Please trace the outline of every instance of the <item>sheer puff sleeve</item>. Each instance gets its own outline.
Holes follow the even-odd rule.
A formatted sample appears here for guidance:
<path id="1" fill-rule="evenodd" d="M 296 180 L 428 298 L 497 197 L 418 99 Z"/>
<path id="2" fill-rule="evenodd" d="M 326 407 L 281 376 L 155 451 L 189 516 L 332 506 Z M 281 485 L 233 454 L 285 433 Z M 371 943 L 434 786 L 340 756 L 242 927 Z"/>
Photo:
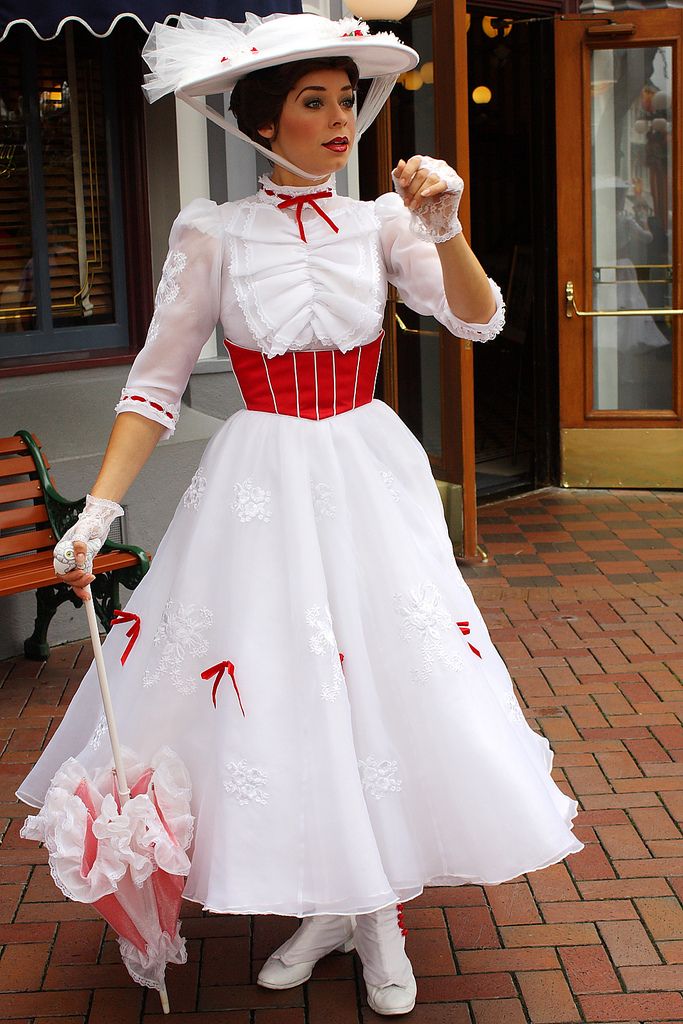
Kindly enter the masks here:
<path id="1" fill-rule="evenodd" d="M 419 314 L 433 316 L 456 337 L 476 341 L 492 340 L 502 330 L 505 320 L 505 308 L 500 288 L 490 277 L 489 282 L 496 304 L 496 310 L 489 321 L 484 324 L 466 322 L 459 317 L 449 308 L 444 289 L 441 265 L 435 244 L 417 236 L 411 229 L 411 212 L 396 193 L 387 193 L 375 200 L 375 213 L 380 223 L 380 235 L 388 281 L 395 286 L 408 306 Z"/>
<path id="2" fill-rule="evenodd" d="M 181 398 L 201 350 L 219 320 L 222 252 L 222 214 L 215 202 L 198 198 L 182 210 L 172 226 L 168 253 L 156 294 L 154 313 L 144 346 L 135 359 L 115 410 L 116 414 L 134 412 L 163 424 L 166 428 L 160 439 L 171 437 L 178 419 Z"/>

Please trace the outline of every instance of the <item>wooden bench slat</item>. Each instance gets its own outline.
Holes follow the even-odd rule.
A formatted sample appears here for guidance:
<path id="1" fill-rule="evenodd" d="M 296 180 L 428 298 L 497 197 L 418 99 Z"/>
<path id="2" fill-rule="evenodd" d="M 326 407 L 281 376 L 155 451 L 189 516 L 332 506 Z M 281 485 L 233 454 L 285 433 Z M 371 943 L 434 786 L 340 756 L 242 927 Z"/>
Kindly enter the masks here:
<path id="1" fill-rule="evenodd" d="M 32 457 L 29 455 L 20 456 L 12 456 L 5 459 L 0 459 L 0 477 L 16 475 L 32 472 L 36 472 L 35 464 Z"/>
<path id="2" fill-rule="evenodd" d="M 30 551 L 37 551 L 49 547 L 53 548 L 57 541 L 54 533 L 51 528 L 42 530 L 31 530 L 15 535 L 0 538 L 0 555 L 8 555 Z"/>
<path id="3" fill-rule="evenodd" d="M 17 437 L 5 437 L 0 439 L 0 454 L 5 453 L 24 452 L 28 451 L 26 443 L 23 438 Z"/>
<path id="4" fill-rule="evenodd" d="M 7 484 L 0 485 L 0 505 L 35 497 L 43 494 L 39 480 L 30 480 L 17 483 Z"/>
<path id="5" fill-rule="evenodd" d="M 11 559 L 6 562 L 0 562 L 2 573 L 0 580 L 0 596 L 6 596 L 26 590 L 35 589 L 42 586 L 53 585 L 61 580 L 53 572 L 51 553 L 39 555 L 30 565 L 18 559 L 19 565 L 15 567 L 15 560 Z M 93 566 L 96 574 L 138 564 L 137 556 L 127 552 L 109 552 L 104 555 L 97 555 Z"/>
<path id="6" fill-rule="evenodd" d="M 3 573 L 13 574 L 21 572 L 24 568 L 29 569 L 44 566 L 52 566 L 52 551 L 43 550 L 29 555 L 22 554 L 5 560 L 0 560 L 0 564 L 3 568 Z M 105 571 L 137 562 L 137 556 L 128 552 L 115 551 L 102 554 L 98 554 L 95 559 L 95 566 L 98 572 Z"/>
<path id="7" fill-rule="evenodd" d="M 25 566 L 30 567 L 36 564 L 47 562 L 48 558 L 48 552 L 46 550 L 28 555 L 22 554 L 11 556 L 7 559 L 0 559 L 0 575 L 4 574 L 10 566 L 13 572 L 17 571 Z"/>
<path id="8" fill-rule="evenodd" d="M 49 524 L 49 517 L 45 503 L 31 505 L 0 511 L 0 531 L 16 527 L 40 523 Z"/>
<path id="9" fill-rule="evenodd" d="M 4 441 L 14 441 L 19 444 L 24 444 L 25 448 L 27 445 L 23 437 L 16 437 L 16 435 L 12 435 L 11 437 L 0 437 L 0 444 Z M 42 449 L 43 443 L 40 438 L 31 433 L 29 435 L 39 451 Z"/>

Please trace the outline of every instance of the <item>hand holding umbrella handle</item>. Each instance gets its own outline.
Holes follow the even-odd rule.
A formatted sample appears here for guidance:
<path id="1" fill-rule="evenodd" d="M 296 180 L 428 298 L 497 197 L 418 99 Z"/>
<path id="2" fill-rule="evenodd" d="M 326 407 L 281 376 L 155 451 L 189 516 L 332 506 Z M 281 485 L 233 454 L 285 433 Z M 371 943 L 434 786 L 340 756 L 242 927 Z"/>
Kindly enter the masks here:
<path id="1" fill-rule="evenodd" d="M 55 573 L 60 576 L 68 574 L 77 568 L 82 568 L 87 574 L 91 574 L 93 560 L 107 538 L 113 519 L 124 515 L 124 508 L 116 502 L 88 494 L 84 508 L 76 521 L 63 535 L 55 546 L 53 562 Z M 74 549 L 74 543 L 79 541 L 85 544 L 87 549 L 84 562 L 79 565 Z"/>
<path id="2" fill-rule="evenodd" d="M 118 788 L 121 805 L 125 804 L 130 794 L 121 752 L 104 661 L 99 632 L 90 585 L 84 588 L 87 594 L 87 599 L 83 602 L 86 610 L 100 688 L 109 734 L 113 755 Z"/>

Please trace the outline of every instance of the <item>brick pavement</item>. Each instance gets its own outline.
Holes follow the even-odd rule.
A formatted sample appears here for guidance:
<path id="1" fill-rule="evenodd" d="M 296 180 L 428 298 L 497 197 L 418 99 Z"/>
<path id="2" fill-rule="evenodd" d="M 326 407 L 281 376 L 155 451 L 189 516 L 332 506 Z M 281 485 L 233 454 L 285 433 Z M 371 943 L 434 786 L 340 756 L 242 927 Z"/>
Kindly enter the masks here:
<path id="1" fill-rule="evenodd" d="M 549 491 L 481 509 L 480 532 L 491 561 L 464 569 L 497 644 L 510 669 L 531 726 L 549 739 L 555 752 L 553 778 L 581 804 L 576 829 L 586 848 L 562 863 L 500 885 L 434 888 L 406 905 L 407 942 L 419 984 L 418 1006 L 407 1019 L 418 1024 L 552 1024 L 577 1021 L 634 1024 L 683 1023 L 683 934 L 683 844 L 679 825 L 683 814 L 683 596 L 683 494 Z M 84 643 L 56 648 L 46 666 L 17 659 L 0 664 L 0 826 L 2 830 L 0 902 L 0 1020 L 44 1024 L 159 1024 L 164 1019 L 200 1024 L 364 1024 L 381 1019 L 367 1008 L 358 959 L 351 953 L 322 960 L 307 986 L 275 994 L 252 983 L 266 955 L 293 930 L 290 919 L 203 915 L 197 906 L 185 904 L 184 921 L 190 963 L 168 971 L 173 1014 L 163 1019 L 157 996 L 133 986 L 119 962 L 114 939 L 87 908 L 64 901 L 50 880 L 44 852 L 17 837 L 26 810 L 13 797 L 14 789 L 59 719 L 90 659 Z"/>

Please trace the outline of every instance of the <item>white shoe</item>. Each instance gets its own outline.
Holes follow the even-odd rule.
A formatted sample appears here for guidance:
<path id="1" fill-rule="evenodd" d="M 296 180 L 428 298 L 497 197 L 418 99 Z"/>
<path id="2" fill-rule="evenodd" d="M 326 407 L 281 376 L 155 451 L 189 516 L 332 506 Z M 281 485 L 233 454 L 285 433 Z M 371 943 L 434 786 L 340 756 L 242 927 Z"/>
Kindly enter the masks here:
<path id="1" fill-rule="evenodd" d="M 391 985 L 381 988 L 374 987 L 366 984 L 368 1004 L 373 1011 L 381 1015 L 397 1015 L 409 1013 L 413 1010 L 416 1002 L 417 987 L 414 977 L 408 985 Z"/>
<path id="2" fill-rule="evenodd" d="M 318 915 L 305 918 L 299 928 L 267 959 L 258 976 L 257 984 L 270 989 L 283 990 L 298 986 L 309 980 L 316 963 L 323 957 L 333 951 L 350 952 L 354 947 L 353 932 L 356 919 L 351 916 L 329 915 Z"/>
<path id="3" fill-rule="evenodd" d="M 381 1015 L 398 1015 L 408 1013 L 415 1007 L 417 988 L 410 961 L 405 951 L 405 939 L 406 931 L 403 918 L 403 905 L 399 904 L 372 913 L 357 916 L 354 937 L 356 948 L 363 965 L 363 974 L 367 991 L 368 1004 L 373 1011 Z"/>

